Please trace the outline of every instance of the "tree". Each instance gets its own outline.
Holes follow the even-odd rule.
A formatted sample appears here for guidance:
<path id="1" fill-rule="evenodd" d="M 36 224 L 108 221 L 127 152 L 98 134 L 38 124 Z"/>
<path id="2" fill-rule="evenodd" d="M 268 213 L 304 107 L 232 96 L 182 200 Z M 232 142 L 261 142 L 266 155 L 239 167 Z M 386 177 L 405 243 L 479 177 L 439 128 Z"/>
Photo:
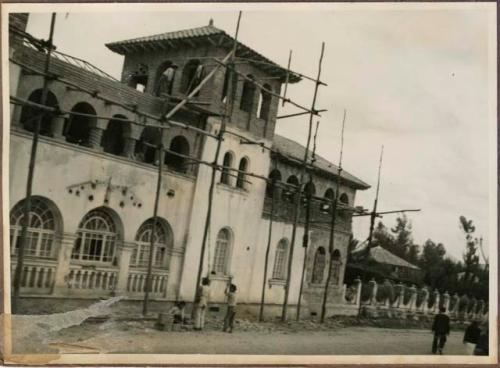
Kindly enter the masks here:
<path id="1" fill-rule="evenodd" d="M 389 232 L 387 228 L 383 223 L 382 221 L 379 221 L 376 227 L 373 232 L 372 239 L 372 247 L 380 246 L 388 250 L 392 249 L 394 241 L 393 237 Z"/>
<path id="2" fill-rule="evenodd" d="M 464 216 L 460 216 L 459 220 L 461 229 L 464 231 L 466 239 L 466 250 L 463 256 L 464 263 L 465 273 L 463 281 L 468 286 L 473 283 L 479 269 L 479 255 L 477 255 L 477 243 L 473 236 L 475 229 L 472 220 L 467 220 Z"/>
<path id="3" fill-rule="evenodd" d="M 396 218 L 396 226 L 393 228 L 391 230 L 394 235 L 393 252 L 400 257 L 406 259 L 409 253 L 410 248 L 413 244 L 412 234 L 411 232 L 412 228 L 411 223 L 405 214 Z"/>
<path id="4" fill-rule="evenodd" d="M 424 243 L 424 244 L 421 256 L 418 263 L 421 268 L 424 272 L 424 283 L 432 287 L 432 288 L 441 287 L 439 284 L 442 272 L 442 266 L 444 261 L 444 257 L 446 253 L 444 245 L 440 243 L 436 244 L 436 243 L 429 239 Z"/>

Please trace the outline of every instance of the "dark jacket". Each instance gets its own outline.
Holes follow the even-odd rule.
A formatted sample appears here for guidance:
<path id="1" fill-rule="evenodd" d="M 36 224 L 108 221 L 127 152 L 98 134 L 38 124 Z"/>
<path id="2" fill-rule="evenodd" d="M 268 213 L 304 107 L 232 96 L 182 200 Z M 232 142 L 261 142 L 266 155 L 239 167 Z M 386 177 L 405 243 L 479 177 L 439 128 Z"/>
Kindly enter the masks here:
<path id="1" fill-rule="evenodd" d="M 470 343 L 477 344 L 478 341 L 480 336 L 481 331 L 479 327 L 476 325 L 471 325 L 466 329 L 463 340 L 464 344 L 466 342 Z"/>
<path id="2" fill-rule="evenodd" d="M 436 315 L 434 321 L 432 328 L 432 331 L 436 334 L 441 335 L 445 335 L 449 334 L 450 330 L 450 320 L 448 316 L 440 313 L 441 314 Z"/>

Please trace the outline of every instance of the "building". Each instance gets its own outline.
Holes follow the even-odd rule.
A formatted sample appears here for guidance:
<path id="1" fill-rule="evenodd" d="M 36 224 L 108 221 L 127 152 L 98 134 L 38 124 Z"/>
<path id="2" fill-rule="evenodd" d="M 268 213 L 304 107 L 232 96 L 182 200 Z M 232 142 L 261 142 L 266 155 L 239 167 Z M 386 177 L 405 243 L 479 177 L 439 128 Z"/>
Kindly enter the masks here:
<path id="1" fill-rule="evenodd" d="M 34 198 L 21 295 L 69 298 L 94 298 L 116 293 L 131 299 L 142 299 L 144 293 L 159 157 L 155 148 L 160 143 L 158 129 L 144 124 L 159 124 L 154 118 L 161 115 L 166 103 L 160 77 L 170 67 L 175 67 L 174 80 L 168 91 L 170 106 L 181 100 L 205 76 L 218 65 L 213 58 L 221 59 L 231 50 L 233 39 L 211 23 L 207 26 L 107 44 L 108 49 L 125 57 L 120 82 L 89 63 L 55 51 L 51 60 L 48 105 L 72 114 L 46 114 L 43 119 L 36 164 L 33 191 Z M 154 250 L 152 299 L 193 301 L 207 208 L 207 199 L 212 169 L 186 157 L 213 162 L 216 140 L 186 126 L 214 133 L 219 130 L 227 98 L 228 85 L 224 68 L 220 68 L 191 103 L 172 117 L 178 124 L 168 128 L 162 144 L 171 151 L 161 158 L 167 167 L 163 175 Z M 253 307 L 260 302 L 270 214 L 270 191 L 266 181 L 241 173 L 235 176 L 224 170 L 217 175 L 203 274 L 209 274 L 212 281 L 212 302 L 223 302 L 225 287 L 230 279 L 238 286 L 240 303 Z M 247 80 L 235 82 L 234 110 L 229 119 L 219 164 L 293 184 L 298 184 L 299 167 L 305 148 L 297 143 L 274 133 L 279 100 Z M 10 227 L 12 273 L 15 266 L 32 137 L 34 109 L 18 104 L 13 106 L 10 135 Z M 269 311 L 278 311 L 283 298 L 292 227 L 291 197 L 288 190 L 277 190 L 278 209 L 274 217 L 266 295 Z M 343 276 L 356 191 L 369 188 L 368 184 L 344 171 L 340 185 L 341 207 L 335 237 L 334 269 L 329 301 L 329 313 L 342 304 Z M 35 47 L 19 40 L 11 28 L 11 94 L 22 100 L 40 101 L 45 55 Z M 325 223 L 312 225 L 303 302 L 308 307 L 305 313 L 317 313 L 329 263 L 328 249 L 329 225 Z M 236 69 L 257 81 L 263 80 L 267 89 L 279 92 L 286 77 L 286 70 L 239 42 Z M 319 157 L 310 190 L 320 197 L 333 198 L 337 174 L 336 166 Z M 298 228 L 291 275 L 289 303 L 297 304 L 304 253 L 301 243 L 303 231 L 303 220 Z M 323 204 L 315 204 L 312 212 L 315 219 L 329 222 L 331 209 Z M 273 147 L 281 154 L 274 154 L 258 145 L 242 144 L 242 139 L 231 132 Z M 27 19 L 22 15 L 12 15 L 11 24 L 23 29 Z M 299 83 L 300 76 L 290 74 L 289 83 Z"/>

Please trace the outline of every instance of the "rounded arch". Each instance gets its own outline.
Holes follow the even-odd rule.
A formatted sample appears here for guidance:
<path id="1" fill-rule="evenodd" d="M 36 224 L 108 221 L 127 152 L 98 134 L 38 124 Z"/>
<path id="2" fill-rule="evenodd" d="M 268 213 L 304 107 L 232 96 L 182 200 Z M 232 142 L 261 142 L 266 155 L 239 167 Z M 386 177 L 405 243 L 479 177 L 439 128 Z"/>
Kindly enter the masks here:
<path id="1" fill-rule="evenodd" d="M 168 268 L 168 263 L 167 259 L 168 253 L 173 247 L 174 241 L 172 228 L 166 219 L 159 217 L 155 219 L 152 217 L 142 223 L 135 236 L 136 246 L 133 250 L 131 257 L 131 266 L 144 267 L 148 265 L 150 253 L 151 238 L 152 234 L 154 238 L 153 267 Z"/>
<path id="2" fill-rule="evenodd" d="M 335 249 L 332 254 L 332 260 L 335 261 L 340 261 L 341 259 L 341 254 L 339 250 L 337 249 Z"/>
<path id="3" fill-rule="evenodd" d="M 231 184 L 231 179 L 230 172 L 229 168 L 232 168 L 233 163 L 234 159 L 234 154 L 232 151 L 228 151 L 224 154 L 222 166 L 224 166 L 223 167 L 221 171 L 221 177 L 220 182 L 224 184 L 229 185 Z"/>
<path id="4" fill-rule="evenodd" d="M 325 192 L 324 194 L 324 198 L 327 200 L 320 203 L 320 208 L 321 212 L 325 213 L 329 213 L 332 206 L 331 201 L 332 203 L 335 198 L 335 193 L 333 189 L 332 188 L 328 188 Z"/>
<path id="5" fill-rule="evenodd" d="M 85 214 L 79 224 L 77 232 L 77 236 L 71 257 L 73 259 L 85 261 L 92 261 L 109 263 L 113 261 L 115 254 L 116 242 L 123 240 L 124 231 L 122 222 L 118 214 L 109 207 L 102 206 L 91 210 Z"/>
<path id="6" fill-rule="evenodd" d="M 318 247 L 315 253 L 313 267 L 311 283 L 321 283 L 323 282 L 325 266 L 326 266 L 326 252 L 324 247 L 320 246 L 321 247 Z"/>
<path id="7" fill-rule="evenodd" d="M 189 156 L 190 152 L 190 148 L 188 140 L 182 135 L 178 135 L 173 138 L 171 142 L 169 147 L 169 151 L 173 151 L 165 153 L 165 159 L 164 161 L 167 166 L 175 171 L 183 173 L 187 173 L 187 158 L 177 155 L 178 154 L 186 156 Z"/>
<path id="8" fill-rule="evenodd" d="M 26 255 L 50 258 L 55 257 L 54 247 L 55 237 L 63 232 L 63 218 L 59 209 L 55 203 L 46 197 L 38 196 L 31 196 L 31 207 L 29 219 L 27 239 L 27 246 L 24 251 Z M 16 254 L 19 247 L 24 216 L 24 211 L 26 199 L 22 199 L 14 205 L 10 212 L 10 240 L 11 254 Z"/>
<path id="9" fill-rule="evenodd" d="M 246 156 L 240 159 L 240 163 L 239 164 L 237 178 L 236 187 L 243 189 L 247 188 L 246 187 L 246 174 L 244 173 L 248 172 L 249 166 L 249 158 Z"/>
<path id="10" fill-rule="evenodd" d="M 86 145 L 88 144 L 90 129 L 97 121 L 96 115 L 97 115 L 96 111 L 93 106 L 86 102 L 79 102 L 72 107 L 71 112 L 95 116 L 72 115 L 65 121 L 64 134 L 66 141 L 72 143 L 80 145 Z"/>
<path id="11" fill-rule="evenodd" d="M 311 181 L 310 181 L 306 183 L 304 187 L 304 194 L 307 195 L 314 196 L 316 193 L 316 188 L 313 182 Z"/>
<path id="12" fill-rule="evenodd" d="M 331 280 L 333 285 L 338 285 L 341 280 L 340 274 L 341 264 L 341 254 L 339 250 L 335 249 L 332 254 L 332 265 L 331 267 L 332 271 L 331 275 L 332 279 Z"/>
<path id="13" fill-rule="evenodd" d="M 259 118 L 267 121 L 269 118 L 270 109 L 271 105 L 272 97 L 271 93 L 268 91 L 272 91 L 272 87 L 268 84 L 267 83 L 262 86 L 265 88 L 260 90 L 259 101 L 257 113 L 257 115 Z"/>
<path id="14" fill-rule="evenodd" d="M 268 181 L 266 187 L 266 196 L 268 197 L 272 197 L 273 195 L 273 184 L 282 180 L 282 176 L 280 171 L 278 169 L 274 169 L 270 172 L 269 177 L 270 180 L 271 178 L 271 182 Z"/>
<path id="15" fill-rule="evenodd" d="M 295 188 L 288 187 L 285 191 L 284 189 L 282 196 L 284 200 L 291 202 L 293 202 L 293 199 L 294 195 L 299 188 L 299 182 L 298 178 L 294 175 L 290 175 L 287 180 L 286 183 L 294 186 Z"/>
<path id="16" fill-rule="evenodd" d="M 243 85 L 240 103 L 240 109 L 249 113 L 251 112 L 254 100 L 256 89 L 255 85 L 252 81 L 255 79 L 253 75 L 250 74 L 246 76 L 251 80 L 249 80 L 245 79 Z"/>
<path id="17" fill-rule="evenodd" d="M 342 193 L 339 198 L 339 201 L 344 204 L 348 205 L 349 203 L 349 198 L 347 194 L 346 193 Z"/>
<path id="18" fill-rule="evenodd" d="M 43 113 L 40 125 L 40 135 L 44 135 L 47 136 L 51 134 L 51 126 L 53 113 L 48 112 L 28 105 L 24 105 L 21 110 L 20 123 L 26 131 L 34 132 L 36 119 Z M 46 98 L 45 105 L 54 108 L 59 108 L 59 103 L 55 94 L 48 89 Z M 28 101 L 41 104 L 43 89 L 40 88 L 33 91 L 28 97 Z"/>
<path id="19" fill-rule="evenodd" d="M 286 238 L 282 238 L 278 243 L 276 249 L 273 270 L 272 278 L 282 280 L 286 279 L 286 269 L 288 256 L 289 244 L 289 240 Z"/>
<path id="20" fill-rule="evenodd" d="M 159 65 L 157 69 L 155 79 L 154 94 L 157 96 L 162 96 L 160 95 L 165 94 L 172 95 L 172 88 L 174 83 L 177 66 L 170 60 L 166 60 Z"/>
<path id="21" fill-rule="evenodd" d="M 228 227 L 224 227 L 219 230 L 216 239 L 216 244 L 214 253 L 214 257 L 212 267 L 212 272 L 216 274 L 228 274 L 230 266 L 230 260 L 234 239 L 234 235 L 232 229 Z"/>
<path id="22" fill-rule="evenodd" d="M 115 155 L 119 155 L 123 153 L 124 149 L 124 137 L 125 133 L 130 127 L 131 122 L 124 122 L 123 119 L 130 120 L 125 115 L 117 114 L 112 117 L 118 119 L 111 119 L 108 123 L 107 127 L 102 137 L 102 147 L 104 152 L 110 153 Z"/>
<path id="23" fill-rule="evenodd" d="M 160 139 L 161 135 L 159 129 L 155 127 L 148 126 L 143 129 L 140 138 L 135 147 L 135 155 L 138 160 L 146 163 L 155 164 L 158 160 L 158 155 L 156 147 L 158 147 L 160 143 Z"/>
<path id="24" fill-rule="evenodd" d="M 181 83 L 181 92 L 187 95 L 194 90 L 203 78 L 204 71 L 204 67 L 200 60 L 196 59 L 190 59 L 185 65 L 182 72 Z M 198 92 L 196 96 L 200 93 Z"/>

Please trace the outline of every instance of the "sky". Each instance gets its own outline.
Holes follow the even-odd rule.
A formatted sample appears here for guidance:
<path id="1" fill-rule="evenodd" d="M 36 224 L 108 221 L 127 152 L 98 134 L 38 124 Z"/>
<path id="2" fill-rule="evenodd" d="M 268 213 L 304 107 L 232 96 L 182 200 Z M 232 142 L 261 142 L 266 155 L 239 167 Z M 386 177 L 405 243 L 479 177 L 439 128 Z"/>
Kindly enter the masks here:
<path id="1" fill-rule="evenodd" d="M 421 212 L 406 214 L 412 223 L 414 242 L 421 245 L 428 239 L 443 243 L 453 259 L 461 259 L 465 248 L 464 236 L 459 226 L 459 216 L 464 215 L 476 224 L 476 236 L 483 236 L 485 245 L 492 241 L 490 223 L 491 183 L 497 181 L 491 173 L 494 145 L 492 123 L 497 118 L 490 105 L 496 102 L 495 70 L 490 62 L 495 63 L 495 4 L 444 5 L 427 8 L 415 4 L 381 5 L 354 4 L 341 6 L 332 4 L 293 8 L 288 5 L 256 6 L 240 4 L 244 9 L 240 27 L 239 40 L 279 64 L 287 66 L 289 50 L 293 50 L 292 69 L 312 77 L 317 75 L 321 43 L 326 42 L 320 79 L 329 85 L 320 88 L 316 108 L 329 110 L 320 117 L 317 153 L 338 164 L 342 115 L 346 109 L 343 168 L 371 185 L 370 189 L 358 192 L 355 205 L 373 208 L 380 150 L 385 145 L 378 210 L 421 209 Z M 103 44 L 114 41 L 207 25 L 212 17 L 215 26 L 233 36 L 237 17 L 237 9 L 229 6 L 178 5 L 154 10 L 141 5 L 140 11 L 73 12 L 58 14 L 54 41 L 60 51 L 85 59 L 119 79 L 124 57 L 109 51 Z M 308 116 L 278 120 L 276 132 L 304 144 L 307 136 Z M 305 106 L 311 106 L 314 84 L 305 80 L 288 88 L 288 97 Z M 50 17 L 48 13 L 32 13 L 29 20 L 28 31 L 38 37 L 47 39 Z M 368 234 L 369 218 L 354 218 L 353 229 L 355 238 L 365 240 Z M 397 215 L 387 215 L 381 220 L 389 227 L 394 226 Z M 284 106 L 279 114 L 298 112 L 294 107 Z"/>

